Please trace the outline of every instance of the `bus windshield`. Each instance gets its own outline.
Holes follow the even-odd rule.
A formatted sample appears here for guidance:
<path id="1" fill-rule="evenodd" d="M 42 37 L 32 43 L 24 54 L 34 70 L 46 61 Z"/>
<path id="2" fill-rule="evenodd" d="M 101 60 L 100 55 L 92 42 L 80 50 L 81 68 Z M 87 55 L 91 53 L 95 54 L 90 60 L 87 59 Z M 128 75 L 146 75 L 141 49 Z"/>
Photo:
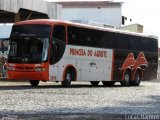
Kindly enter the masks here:
<path id="1" fill-rule="evenodd" d="M 11 34 L 11 37 L 20 36 L 44 36 L 42 37 L 46 36 L 46 37 L 50 36 L 51 28 L 51 26 L 47 25 L 42 25 L 36 24 L 32 25 L 34 24 L 31 24 L 27 25 L 19 25 L 13 26 Z"/>
<path id="2" fill-rule="evenodd" d="M 49 44 L 49 38 L 37 37 L 21 37 L 23 38 L 19 38 L 11 39 L 10 43 L 10 47 L 8 59 L 8 62 L 12 62 L 17 63 L 15 62 L 22 63 L 38 63 L 44 61 L 48 60 L 47 59 L 47 56 Z"/>
<path id="3" fill-rule="evenodd" d="M 38 63 L 46 61 L 48 56 L 49 41 L 50 37 L 49 37 L 51 29 L 49 26 L 43 25 L 25 25 L 25 27 L 23 26 L 14 26 L 11 34 L 10 41 L 10 48 L 8 58 L 8 62 L 17 63 Z"/>

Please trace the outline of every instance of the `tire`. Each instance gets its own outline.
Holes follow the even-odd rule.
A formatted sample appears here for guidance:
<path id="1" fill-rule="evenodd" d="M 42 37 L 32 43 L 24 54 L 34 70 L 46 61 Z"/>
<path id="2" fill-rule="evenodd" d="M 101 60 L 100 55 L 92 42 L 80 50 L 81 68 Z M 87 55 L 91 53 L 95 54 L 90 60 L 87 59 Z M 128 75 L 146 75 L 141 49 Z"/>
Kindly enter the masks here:
<path id="1" fill-rule="evenodd" d="M 131 77 L 131 72 L 128 70 L 126 70 L 124 74 L 124 80 L 120 82 L 121 84 L 121 86 L 129 86 L 130 85 Z"/>
<path id="2" fill-rule="evenodd" d="M 69 87 L 71 84 L 71 82 L 74 78 L 74 73 L 71 69 L 67 69 L 65 74 L 65 78 L 64 81 L 61 82 L 63 87 Z"/>
<path id="3" fill-rule="evenodd" d="M 109 87 L 114 86 L 115 82 L 113 81 L 102 81 L 103 85 Z"/>
<path id="4" fill-rule="evenodd" d="M 94 86 L 98 86 L 99 82 L 100 81 L 90 81 L 91 85 Z"/>
<path id="5" fill-rule="evenodd" d="M 139 86 L 140 83 L 142 79 L 142 75 L 141 71 L 136 71 L 135 78 L 131 83 L 132 86 Z"/>
<path id="6" fill-rule="evenodd" d="M 37 87 L 39 83 L 39 81 L 37 80 L 30 80 L 30 83 L 32 87 Z"/>

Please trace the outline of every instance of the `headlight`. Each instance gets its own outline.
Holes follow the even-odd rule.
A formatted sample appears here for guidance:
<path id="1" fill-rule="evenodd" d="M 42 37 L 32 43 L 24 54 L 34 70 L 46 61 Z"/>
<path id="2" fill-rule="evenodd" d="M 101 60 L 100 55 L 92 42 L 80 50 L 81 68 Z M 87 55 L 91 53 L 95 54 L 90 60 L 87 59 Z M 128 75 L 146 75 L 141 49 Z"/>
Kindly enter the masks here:
<path id="1" fill-rule="evenodd" d="M 42 67 L 41 67 L 37 67 L 36 66 L 35 71 L 45 71 L 47 69 Z"/>

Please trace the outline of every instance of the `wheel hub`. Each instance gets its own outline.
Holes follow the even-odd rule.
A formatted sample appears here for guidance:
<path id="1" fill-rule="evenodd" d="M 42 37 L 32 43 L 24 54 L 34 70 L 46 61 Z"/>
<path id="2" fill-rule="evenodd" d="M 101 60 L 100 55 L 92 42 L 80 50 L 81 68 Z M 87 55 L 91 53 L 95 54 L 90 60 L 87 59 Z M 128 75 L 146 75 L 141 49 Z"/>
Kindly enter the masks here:
<path id="1" fill-rule="evenodd" d="M 125 76 L 125 80 L 128 81 L 130 80 L 130 78 L 128 74 L 126 75 Z"/>
<path id="2" fill-rule="evenodd" d="M 67 74 L 67 78 L 66 76 L 67 81 L 71 81 L 71 74 Z"/>

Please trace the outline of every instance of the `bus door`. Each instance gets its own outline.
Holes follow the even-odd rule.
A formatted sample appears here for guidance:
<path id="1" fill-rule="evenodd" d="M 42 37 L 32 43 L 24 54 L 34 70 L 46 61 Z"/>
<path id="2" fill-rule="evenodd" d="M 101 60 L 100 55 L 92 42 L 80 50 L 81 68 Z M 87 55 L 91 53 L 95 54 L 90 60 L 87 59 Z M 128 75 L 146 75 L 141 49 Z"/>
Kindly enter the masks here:
<path id="1" fill-rule="evenodd" d="M 62 77 L 60 76 L 62 76 L 60 70 L 61 72 L 63 68 L 61 67 L 64 66 L 64 62 L 62 58 L 65 50 L 66 36 L 65 27 L 62 25 L 56 25 L 55 27 L 54 25 L 52 37 L 51 48 L 50 63 L 50 65 L 51 63 L 49 72 L 50 80 L 52 81 L 56 81 L 61 80 Z"/>

